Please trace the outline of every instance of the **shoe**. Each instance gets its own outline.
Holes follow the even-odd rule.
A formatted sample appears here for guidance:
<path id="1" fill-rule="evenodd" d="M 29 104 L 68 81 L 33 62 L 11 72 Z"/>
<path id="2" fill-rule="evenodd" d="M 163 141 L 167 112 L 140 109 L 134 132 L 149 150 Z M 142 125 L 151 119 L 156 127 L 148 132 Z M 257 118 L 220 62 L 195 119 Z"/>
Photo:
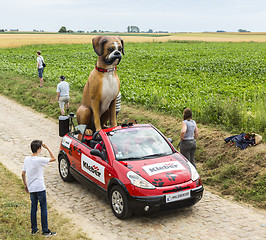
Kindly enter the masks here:
<path id="1" fill-rule="evenodd" d="M 45 237 L 54 236 L 58 233 L 54 232 L 53 232 L 49 230 L 48 231 L 43 233 L 43 234 Z"/>
<path id="2" fill-rule="evenodd" d="M 44 87 L 40 85 L 39 85 L 40 88 Z"/>
<path id="3" fill-rule="evenodd" d="M 37 231 L 32 231 L 31 233 L 32 235 L 36 235 L 39 231 L 39 229 L 35 230 Z"/>

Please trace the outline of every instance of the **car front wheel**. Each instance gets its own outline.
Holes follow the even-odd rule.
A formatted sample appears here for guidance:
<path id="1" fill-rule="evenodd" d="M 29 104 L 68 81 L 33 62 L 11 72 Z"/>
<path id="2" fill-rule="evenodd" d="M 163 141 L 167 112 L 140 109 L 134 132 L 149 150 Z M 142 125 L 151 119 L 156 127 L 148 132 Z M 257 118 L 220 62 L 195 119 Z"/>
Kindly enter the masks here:
<path id="1" fill-rule="evenodd" d="M 123 189 L 119 186 L 114 186 L 111 190 L 109 195 L 109 199 L 111 206 L 113 212 L 116 217 L 121 219 L 125 219 L 130 217 L 132 213 L 131 214 L 131 209 L 126 195 Z"/>
<path id="2" fill-rule="evenodd" d="M 68 160 L 64 155 L 60 155 L 59 160 L 59 171 L 60 175 L 63 180 L 63 181 L 67 182 L 71 182 L 74 179 L 69 170 L 70 165 Z"/>

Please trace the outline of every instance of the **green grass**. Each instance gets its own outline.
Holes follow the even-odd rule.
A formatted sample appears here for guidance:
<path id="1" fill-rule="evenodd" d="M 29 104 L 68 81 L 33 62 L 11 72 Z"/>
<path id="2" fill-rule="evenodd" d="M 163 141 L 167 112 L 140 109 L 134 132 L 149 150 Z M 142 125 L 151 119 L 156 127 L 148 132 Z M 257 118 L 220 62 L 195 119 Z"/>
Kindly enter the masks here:
<path id="1" fill-rule="evenodd" d="M 21 179 L 20 179 L 14 174 L 9 171 L 0 163 L 0 230 L 0 239 L 15 240 L 42 239 L 45 238 L 40 233 L 34 236 L 31 235 L 30 222 L 30 199 L 29 194 L 25 193 L 23 184 Z M 70 221 L 66 219 L 55 211 L 49 211 L 50 209 L 48 205 L 48 220 L 49 224 L 53 230 L 57 232 L 59 238 L 67 240 L 74 239 L 87 239 L 85 235 L 81 231 L 73 232 L 69 226 L 71 225 Z M 39 227 L 41 230 L 40 221 L 40 217 L 38 214 L 38 219 Z"/>
<path id="2" fill-rule="evenodd" d="M 125 55 L 118 68 L 118 72 L 121 82 L 121 89 L 123 100 L 129 103 L 139 104 L 148 108 L 157 110 L 174 115 L 180 115 L 185 107 L 190 107 L 197 122 L 219 125 L 231 131 L 257 132 L 265 137 L 266 115 L 266 86 L 265 82 L 266 78 L 266 43 L 232 43 L 180 42 L 176 41 L 163 43 L 158 42 L 150 43 L 125 43 Z M 60 75 L 65 75 L 73 90 L 82 91 L 90 72 L 94 67 L 97 57 L 94 52 L 91 44 L 75 44 L 71 45 L 43 45 L 29 46 L 12 49 L 0 49 L 0 71 L 12 71 L 31 78 L 36 77 L 36 50 L 41 49 L 47 65 L 44 74 L 45 81 L 56 84 Z"/>

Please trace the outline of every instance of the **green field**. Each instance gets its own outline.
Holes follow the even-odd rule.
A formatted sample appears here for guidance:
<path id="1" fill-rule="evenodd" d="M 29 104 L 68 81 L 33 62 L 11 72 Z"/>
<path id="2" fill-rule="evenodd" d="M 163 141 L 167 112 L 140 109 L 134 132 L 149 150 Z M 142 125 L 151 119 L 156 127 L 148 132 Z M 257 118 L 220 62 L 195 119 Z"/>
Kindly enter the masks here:
<path id="1" fill-rule="evenodd" d="M 125 48 L 125 55 L 118 67 L 118 72 L 121 82 L 121 90 L 123 100 L 176 115 L 181 116 L 183 109 L 188 106 L 193 109 L 195 119 L 200 122 L 222 125 L 228 129 L 238 131 L 256 132 L 265 136 L 266 114 L 265 84 L 266 74 L 266 43 L 222 43 L 200 42 L 173 42 L 157 43 L 126 43 Z M 10 70 L 31 77 L 37 77 L 36 60 L 36 51 L 40 49 L 47 64 L 44 75 L 45 80 L 57 84 L 60 75 L 65 75 L 72 88 L 82 91 L 90 72 L 94 68 L 97 56 L 94 52 L 91 44 L 74 44 L 72 45 L 47 45 L 29 46 L 12 49 L 0 49 L 0 71 Z"/>

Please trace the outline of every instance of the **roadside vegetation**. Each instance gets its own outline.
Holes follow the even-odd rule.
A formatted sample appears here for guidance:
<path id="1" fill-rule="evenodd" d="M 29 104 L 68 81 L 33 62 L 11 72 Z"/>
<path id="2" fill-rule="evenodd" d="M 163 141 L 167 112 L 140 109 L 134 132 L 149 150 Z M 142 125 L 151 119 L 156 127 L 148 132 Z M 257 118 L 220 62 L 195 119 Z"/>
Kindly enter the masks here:
<path id="1" fill-rule="evenodd" d="M 265 197 L 266 187 L 266 179 L 265 144 L 263 143 L 253 147 L 249 147 L 243 151 L 236 147 L 225 144 L 223 139 L 233 134 L 223 130 L 219 127 L 210 126 L 199 123 L 200 136 L 198 140 L 198 146 L 196 154 L 197 167 L 202 179 L 204 185 L 225 196 L 232 196 L 237 200 L 250 203 L 261 208 L 266 208 L 266 201 Z M 5 95 L 50 117 L 58 119 L 60 112 L 56 98 L 56 81 L 46 81 L 43 88 L 38 88 L 39 82 L 37 77 L 29 77 L 12 71 L 0 71 L 0 93 Z M 118 122 L 121 123 L 130 118 L 136 119 L 140 123 L 150 123 L 154 125 L 168 137 L 172 137 L 174 146 L 177 147 L 179 140 L 181 124 L 181 114 L 174 116 L 170 114 L 166 114 L 160 110 L 148 109 L 149 107 L 144 105 L 127 103 L 123 101 L 121 113 L 118 116 Z M 71 89 L 71 105 L 70 110 L 75 113 L 81 102 L 82 96 L 82 90 L 77 88 Z"/>
<path id="2" fill-rule="evenodd" d="M 41 233 L 41 232 L 34 236 L 31 235 L 30 222 L 30 199 L 29 195 L 24 192 L 24 188 L 21 180 L 14 174 L 9 171 L 0 163 L 0 231 L 0 239 L 13 240 L 18 239 L 18 240 L 41 239 L 45 238 Z M 52 210 L 48 205 L 48 215 L 49 221 L 59 236 L 60 234 L 60 239 L 70 240 L 73 239 L 88 239 L 85 234 L 78 230 L 73 231 L 73 228 L 69 228 L 70 220 L 66 219 L 60 215 L 54 209 Z M 38 220 L 39 226 L 41 221 L 38 213 Z"/>

